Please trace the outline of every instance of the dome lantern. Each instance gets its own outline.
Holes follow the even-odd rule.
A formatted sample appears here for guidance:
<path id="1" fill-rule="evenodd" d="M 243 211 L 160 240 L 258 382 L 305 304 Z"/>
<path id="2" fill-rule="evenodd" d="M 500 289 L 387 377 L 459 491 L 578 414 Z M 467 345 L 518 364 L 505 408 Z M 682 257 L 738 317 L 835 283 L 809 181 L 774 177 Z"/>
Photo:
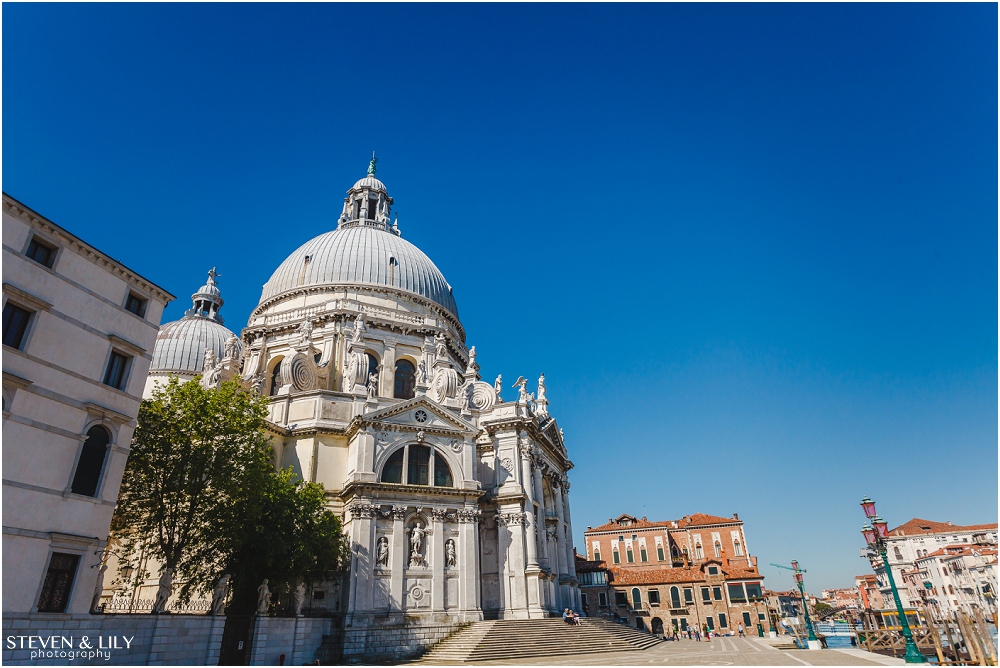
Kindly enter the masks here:
<path id="1" fill-rule="evenodd" d="M 398 227 L 390 222 L 393 200 L 388 194 L 384 184 L 375 176 L 377 159 L 374 154 L 369 165 L 366 176 L 356 182 L 347 193 L 337 229 L 362 226 L 376 228 L 399 236 Z"/>
<path id="2" fill-rule="evenodd" d="M 216 322 L 221 325 L 225 320 L 218 314 L 224 302 L 217 284 L 216 278 L 221 276 L 214 266 L 208 273 L 207 282 L 192 295 L 193 307 L 185 312 L 185 316 L 200 316 Z"/>

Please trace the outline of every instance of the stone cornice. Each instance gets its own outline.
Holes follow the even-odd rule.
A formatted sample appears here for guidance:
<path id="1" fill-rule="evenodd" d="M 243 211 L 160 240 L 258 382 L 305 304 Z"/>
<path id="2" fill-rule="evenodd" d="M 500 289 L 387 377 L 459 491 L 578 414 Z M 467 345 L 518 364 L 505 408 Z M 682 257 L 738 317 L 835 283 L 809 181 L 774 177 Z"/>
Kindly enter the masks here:
<path id="1" fill-rule="evenodd" d="M 139 275 L 95 248 L 84 242 L 67 231 L 21 203 L 6 193 L 3 193 L 3 201 L 4 211 L 15 217 L 21 218 L 50 236 L 60 239 L 73 251 L 129 283 L 153 295 L 165 303 L 175 300 L 175 296 L 157 285 Z"/>
<path id="2" fill-rule="evenodd" d="M 455 497 L 477 502 L 486 492 L 480 489 L 463 489 L 459 488 L 372 482 L 349 482 L 341 491 L 339 495 L 345 502 L 356 495 L 368 492 L 365 496 L 371 496 L 371 493 L 386 493 L 386 497 L 376 497 L 372 500 L 379 501 L 383 500 L 387 503 L 401 500 L 393 498 L 399 494 L 408 498 L 407 503 L 414 505 L 414 497 L 439 495 Z"/>
<path id="3" fill-rule="evenodd" d="M 274 296 L 260 303 L 253 311 L 248 319 L 248 330 L 253 328 L 249 323 L 261 315 L 268 309 L 284 301 L 310 294 L 319 294 L 335 290 L 344 291 L 367 291 L 396 296 L 413 301 L 427 308 L 437 316 L 445 319 L 455 328 L 463 344 L 466 339 L 466 332 L 457 317 L 435 302 L 418 294 L 380 284 L 331 282 L 297 287 Z M 392 315 L 392 310 L 359 302 L 367 306 L 366 315 L 371 315 L 375 320 L 379 319 L 379 310 Z M 405 319 L 414 327 L 427 327 L 423 316 L 412 315 Z M 345 312 L 355 314 L 357 309 L 352 311 L 344 308 L 336 308 L 331 311 L 342 314 Z M 346 304 L 358 300 L 341 299 Z M 401 326 L 405 323 L 393 322 L 392 324 Z M 420 322 L 416 321 L 419 316 Z"/>
<path id="4" fill-rule="evenodd" d="M 52 304 L 37 297 L 9 283 L 4 282 L 2 287 L 4 293 L 18 301 L 34 308 L 40 311 L 46 311 L 52 308 Z"/>

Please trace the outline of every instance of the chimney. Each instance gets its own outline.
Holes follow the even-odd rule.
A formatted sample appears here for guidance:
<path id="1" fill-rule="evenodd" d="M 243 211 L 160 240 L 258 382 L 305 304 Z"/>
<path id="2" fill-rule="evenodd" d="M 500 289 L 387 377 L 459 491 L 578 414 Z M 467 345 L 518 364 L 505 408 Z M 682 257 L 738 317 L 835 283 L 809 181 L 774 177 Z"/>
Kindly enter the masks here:
<path id="1" fill-rule="evenodd" d="M 591 530 L 592 528 L 591 526 L 587 526 L 587 530 Z"/>
<path id="2" fill-rule="evenodd" d="M 613 518 L 609 518 L 608 523 L 614 523 L 614 519 Z"/>
<path id="3" fill-rule="evenodd" d="M 734 513 L 733 517 L 736 521 L 737 520 L 739 519 L 738 514 L 739 513 Z"/>

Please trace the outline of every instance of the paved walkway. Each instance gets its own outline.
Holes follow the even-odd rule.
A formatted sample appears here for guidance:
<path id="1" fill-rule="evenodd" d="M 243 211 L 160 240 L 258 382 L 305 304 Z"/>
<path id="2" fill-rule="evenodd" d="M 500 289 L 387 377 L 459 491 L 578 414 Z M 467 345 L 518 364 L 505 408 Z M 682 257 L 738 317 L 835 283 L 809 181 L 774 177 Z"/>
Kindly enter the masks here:
<path id="1" fill-rule="evenodd" d="M 746 638 L 727 637 L 714 639 L 710 642 L 685 640 L 664 642 L 646 651 L 598 653 L 500 661 L 481 662 L 470 665 L 575 665 L 584 666 L 647 665 L 768 666 L 772 665 L 789 666 L 853 666 L 904 665 L 902 660 L 873 654 L 858 649 L 802 650 L 780 650 L 757 638 Z"/>

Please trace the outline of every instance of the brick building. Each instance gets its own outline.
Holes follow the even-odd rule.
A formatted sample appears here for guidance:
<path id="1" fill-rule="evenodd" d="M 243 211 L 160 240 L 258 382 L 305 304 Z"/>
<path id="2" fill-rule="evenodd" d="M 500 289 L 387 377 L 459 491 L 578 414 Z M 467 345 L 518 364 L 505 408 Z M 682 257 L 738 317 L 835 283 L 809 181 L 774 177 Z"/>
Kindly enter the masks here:
<path id="1" fill-rule="evenodd" d="M 671 629 L 708 628 L 720 633 L 736 633 L 740 624 L 755 633 L 758 622 L 769 631 L 762 585 L 763 577 L 757 569 L 756 559 L 747 552 L 743 524 L 736 516 L 725 518 L 703 514 L 690 515 L 679 520 L 656 522 L 624 514 L 599 527 L 588 527 L 584 534 L 588 558 L 580 561 L 577 569 L 581 593 L 586 594 L 585 612 L 589 615 L 628 620 L 629 625 L 659 634 Z"/>

